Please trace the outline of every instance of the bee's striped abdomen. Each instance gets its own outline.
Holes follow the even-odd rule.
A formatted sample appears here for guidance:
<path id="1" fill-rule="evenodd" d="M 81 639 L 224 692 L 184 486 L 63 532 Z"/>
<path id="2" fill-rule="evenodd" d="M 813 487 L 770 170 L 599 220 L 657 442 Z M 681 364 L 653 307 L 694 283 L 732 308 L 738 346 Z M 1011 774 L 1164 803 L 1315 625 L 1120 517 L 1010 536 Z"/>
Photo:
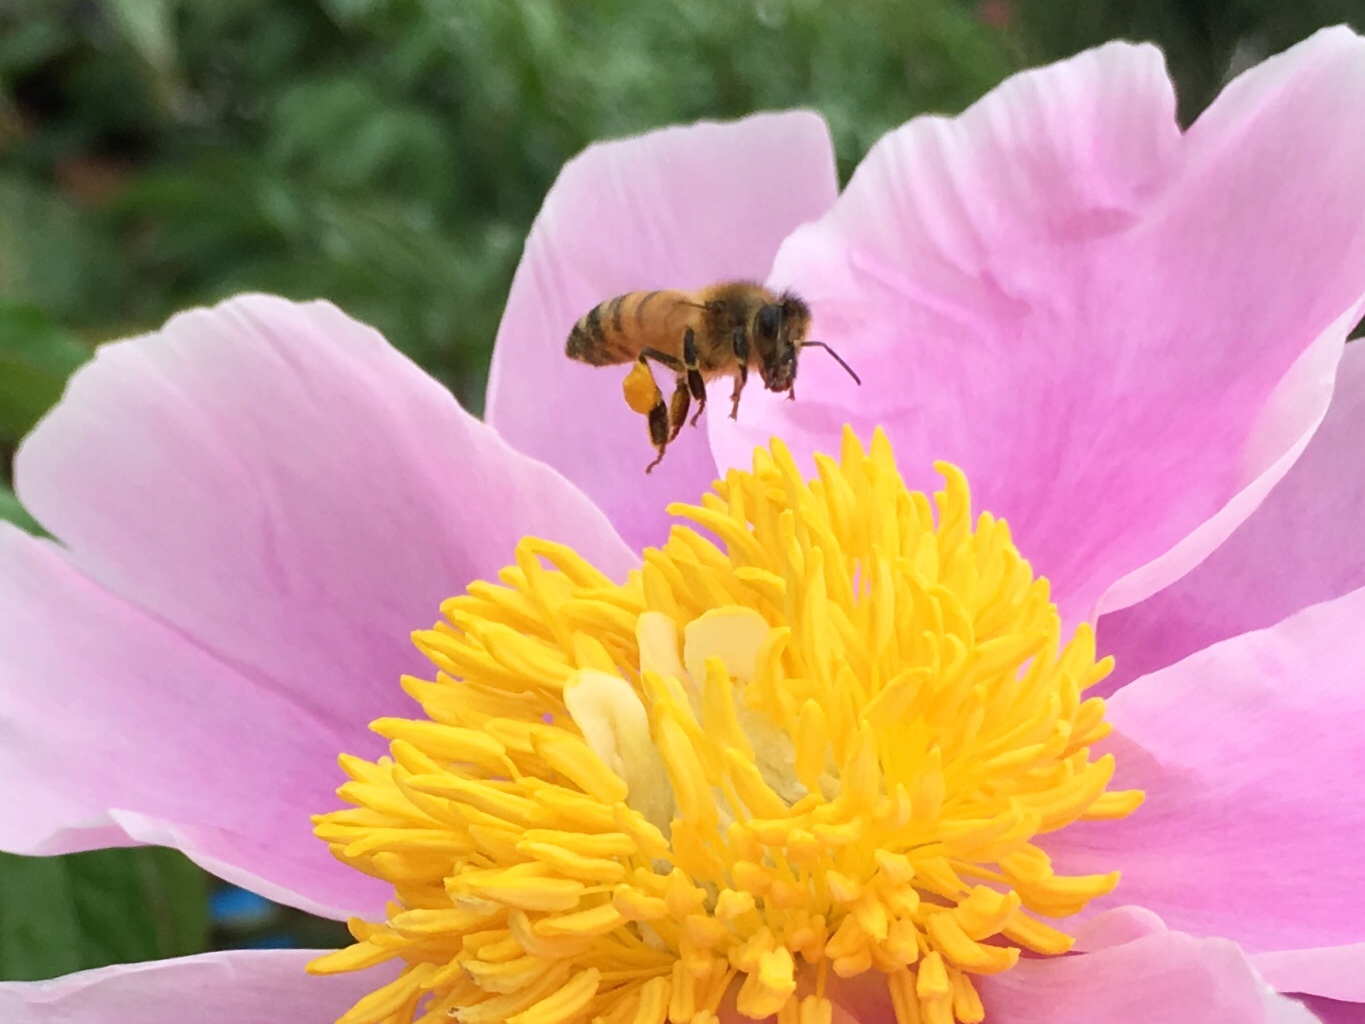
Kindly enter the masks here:
<path id="1" fill-rule="evenodd" d="M 624 361 L 609 346 L 602 324 L 602 313 L 603 305 L 599 305 L 580 318 L 570 333 L 566 346 L 566 354 L 572 359 L 596 366 L 610 365 Z"/>
<path id="2" fill-rule="evenodd" d="M 646 319 L 672 307 L 665 297 L 686 298 L 679 293 L 667 291 L 637 291 L 618 296 L 600 304 L 579 319 L 570 333 L 566 346 L 568 358 L 594 366 L 616 365 L 634 360 L 643 348 L 662 345 L 672 348 L 681 342 L 658 337 L 658 320 Z"/>

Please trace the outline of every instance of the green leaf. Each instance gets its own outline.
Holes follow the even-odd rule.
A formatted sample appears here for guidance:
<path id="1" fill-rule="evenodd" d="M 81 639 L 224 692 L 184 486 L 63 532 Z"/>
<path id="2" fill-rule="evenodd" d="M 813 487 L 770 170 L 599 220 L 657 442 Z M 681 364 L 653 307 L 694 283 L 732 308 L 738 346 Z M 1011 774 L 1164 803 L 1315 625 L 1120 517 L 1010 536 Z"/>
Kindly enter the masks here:
<path id="1" fill-rule="evenodd" d="M 60 398 L 65 382 L 72 372 L 90 357 L 90 349 L 58 327 L 36 308 L 0 300 L 0 441 L 15 443 L 32 427 L 46 410 Z"/>
<path id="2" fill-rule="evenodd" d="M 32 306 L 65 323 L 106 325 L 109 308 L 126 298 L 123 283 L 128 273 L 115 238 L 103 229 L 93 214 L 60 188 L 7 169 L 0 176 L 0 296 L 7 301 Z"/>
<path id="3" fill-rule="evenodd" d="M 127 40 L 147 63 L 157 69 L 165 69 L 173 63 L 175 52 L 173 25 L 177 0 L 104 0 L 103 8 Z"/>
<path id="4" fill-rule="evenodd" d="M 0 980 L 38 980 L 99 966 L 193 954 L 205 950 L 208 932 L 205 875 L 175 850 L 148 848 L 102 850 L 59 857 L 22 857 L 0 854 Z"/>
<path id="5" fill-rule="evenodd" d="M 45 20 L 35 17 L 17 18 L 0 32 L 0 74 L 7 77 L 42 67 L 44 63 L 52 60 L 66 47 L 70 46 L 73 33 L 69 25 L 58 19 Z"/>
<path id="6" fill-rule="evenodd" d="M 32 518 L 8 486 L 0 480 L 0 519 L 11 523 L 30 533 L 40 535 L 44 533 L 37 521 Z"/>

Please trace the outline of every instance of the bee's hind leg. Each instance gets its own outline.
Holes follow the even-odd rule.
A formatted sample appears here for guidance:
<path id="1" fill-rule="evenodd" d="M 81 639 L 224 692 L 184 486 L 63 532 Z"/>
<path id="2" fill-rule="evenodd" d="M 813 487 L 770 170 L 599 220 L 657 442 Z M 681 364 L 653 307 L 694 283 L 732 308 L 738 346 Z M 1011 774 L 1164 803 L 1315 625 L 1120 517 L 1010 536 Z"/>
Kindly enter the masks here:
<path id="1" fill-rule="evenodd" d="M 669 408 L 661 399 L 650 409 L 647 415 L 651 441 L 657 452 L 655 459 L 647 466 L 645 472 L 650 473 L 663 459 L 669 442 L 676 433 L 671 427 L 669 416 Z"/>
<path id="2" fill-rule="evenodd" d="M 646 469 L 647 474 L 662 461 L 668 444 L 677 437 L 686 420 L 690 404 L 690 394 L 686 377 L 680 374 L 668 406 L 664 405 L 661 394 L 648 414 L 651 441 L 657 449 L 658 455 Z"/>
<path id="3" fill-rule="evenodd" d="M 651 442 L 658 454 L 653 462 L 646 467 L 647 474 L 662 460 L 668 443 L 677 435 L 682 419 L 686 414 L 686 402 L 688 395 L 681 373 L 677 378 L 678 385 L 675 389 L 671 407 L 666 404 L 650 370 L 646 357 L 642 354 L 623 382 L 623 393 L 629 407 L 634 411 L 646 416 Z M 682 407 L 679 411 L 679 390 L 682 394 Z"/>

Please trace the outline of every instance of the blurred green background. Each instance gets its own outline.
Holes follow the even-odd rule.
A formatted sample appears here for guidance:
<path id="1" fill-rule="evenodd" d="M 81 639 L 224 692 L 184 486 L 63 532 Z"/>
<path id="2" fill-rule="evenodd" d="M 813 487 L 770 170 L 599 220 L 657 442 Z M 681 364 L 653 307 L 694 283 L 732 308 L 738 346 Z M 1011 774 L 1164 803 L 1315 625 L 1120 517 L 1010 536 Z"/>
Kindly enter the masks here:
<path id="1" fill-rule="evenodd" d="M 801 105 L 820 109 L 832 127 L 844 178 L 878 135 L 921 111 L 957 112 L 1012 72 L 1117 37 L 1156 41 L 1166 52 L 1188 121 L 1232 74 L 1328 25 L 1345 21 L 1365 29 L 1365 0 L 901 0 L 650 0 L 0 0 L 0 516 L 35 531 L 8 488 L 10 455 L 21 437 L 60 394 L 66 378 L 101 341 L 157 327 L 171 312 L 249 288 L 330 300 L 375 325 L 478 411 L 493 337 L 525 234 L 560 165 L 589 142 L 669 123 Z M 341 943 L 341 930 L 219 885 L 170 851 L 143 848 L 40 859 L 0 857 L 0 978 L 35 979 L 94 966 L 230 946 Z"/>

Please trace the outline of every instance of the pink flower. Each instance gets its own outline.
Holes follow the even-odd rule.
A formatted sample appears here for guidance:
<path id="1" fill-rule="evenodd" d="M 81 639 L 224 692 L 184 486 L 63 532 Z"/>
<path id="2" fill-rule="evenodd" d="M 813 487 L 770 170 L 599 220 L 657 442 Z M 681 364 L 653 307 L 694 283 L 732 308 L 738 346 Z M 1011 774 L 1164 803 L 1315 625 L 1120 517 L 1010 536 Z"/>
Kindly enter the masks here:
<path id="1" fill-rule="evenodd" d="M 1365 301 L 1365 41 L 1341 29 L 1322 33 L 1237 79 L 1187 133 L 1176 128 L 1171 87 L 1155 49 L 1115 44 L 1010 80 L 958 119 L 918 118 L 879 142 L 838 200 L 828 133 L 817 117 L 797 112 L 673 130 L 592 148 L 565 168 L 532 231 L 497 340 L 485 426 L 375 334 L 329 306 L 250 296 L 175 318 L 161 332 L 105 347 L 16 456 L 17 492 L 58 543 L 0 528 L 0 848 L 36 855 L 139 842 L 173 844 L 222 877 L 317 914 L 382 916 L 388 888 L 335 862 L 310 832 L 310 815 L 336 806 L 337 754 L 381 755 L 370 720 L 410 712 L 394 683 L 425 664 L 407 637 L 472 580 L 493 578 L 525 534 L 563 542 L 618 579 L 666 534 L 668 501 L 698 499 L 721 467 L 743 464 L 774 433 L 799 455 L 838 450 L 840 425 L 886 430 L 910 485 L 927 488 L 936 457 L 965 469 L 978 507 L 1005 517 L 1069 623 L 1098 619 L 1100 647 L 1119 656 L 1109 706 L 1121 785 L 1146 790 L 1146 806 L 1123 821 L 1080 822 L 1047 838 L 1056 865 L 1074 873 L 1122 871 L 1120 887 L 1075 925 L 1080 955 L 1028 960 L 977 983 L 990 1021 L 1307 1021 L 1303 1008 L 1268 991 L 1310 994 L 1326 1019 L 1360 1019 L 1365 961 L 1365 743 L 1361 742 L 1365 537 L 1351 516 L 1365 497 L 1365 353 L 1342 346 Z M 749 386 L 737 424 L 716 415 L 679 438 L 651 477 L 644 426 L 620 401 L 620 374 L 566 363 L 561 346 L 571 324 L 594 303 L 626 289 L 697 286 L 731 277 L 766 278 L 810 300 L 818 332 L 861 372 L 860 390 L 818 352 L 805 357 L 794 404 Z M 305 952 L 227 952 L 0 987 L 0 1019 L 11 1022 L 330 1022 L 392 973 L 307 977 Z M 840 1019 L 889 1020 L 885 988 L 854 984 L 838 995 Z"/>

